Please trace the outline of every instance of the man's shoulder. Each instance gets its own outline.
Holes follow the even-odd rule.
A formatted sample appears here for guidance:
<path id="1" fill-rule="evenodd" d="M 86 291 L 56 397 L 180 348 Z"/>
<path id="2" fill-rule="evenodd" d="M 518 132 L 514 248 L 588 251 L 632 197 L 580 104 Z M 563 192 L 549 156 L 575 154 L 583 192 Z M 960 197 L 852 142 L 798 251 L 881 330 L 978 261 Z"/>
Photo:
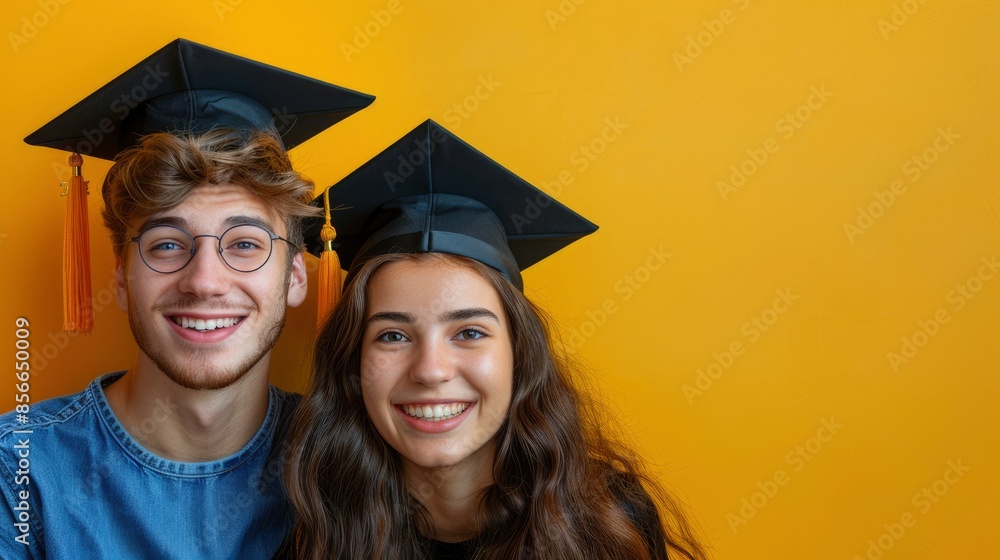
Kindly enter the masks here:
<path id="1" fill-rule="evenodd" d="M 69 421 L 92 403 L 91 385 L 80 392 L 39 401 L 34 403 L 30 402 L 24 408 L 17 408 L 0 416 L 0 438 L 4 438 L 16 431 L 43 429 Z"/>

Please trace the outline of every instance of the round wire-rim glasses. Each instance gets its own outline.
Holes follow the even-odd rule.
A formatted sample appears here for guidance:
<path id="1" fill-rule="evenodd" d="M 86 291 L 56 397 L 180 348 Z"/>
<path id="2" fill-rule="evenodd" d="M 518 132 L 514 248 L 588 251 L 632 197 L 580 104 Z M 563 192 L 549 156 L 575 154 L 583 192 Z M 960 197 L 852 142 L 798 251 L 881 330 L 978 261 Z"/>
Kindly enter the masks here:
<path id="1" fill-rule="evenodd" d="M 131 237 L 130 241 L 137 244 L 141 258 L 148 268 L 158 273 L 169 274 L 183 269 L 193 258 L 197 248 L 195 241 L 200 237 L 216 238 L 218 253 L 225 264 L 235 271 L 247 273 L 259 270 L 269 261 L 275 240 L 280 240 L 296 247 L 291 241 L 275 234 L 261 226 L 253 224 L 238 224 L 227 229 L 220 235 L 203 234 L 194 236 L 179 227 L 168 225 L 157 225 L 144 230 L 139 235 Z"/>

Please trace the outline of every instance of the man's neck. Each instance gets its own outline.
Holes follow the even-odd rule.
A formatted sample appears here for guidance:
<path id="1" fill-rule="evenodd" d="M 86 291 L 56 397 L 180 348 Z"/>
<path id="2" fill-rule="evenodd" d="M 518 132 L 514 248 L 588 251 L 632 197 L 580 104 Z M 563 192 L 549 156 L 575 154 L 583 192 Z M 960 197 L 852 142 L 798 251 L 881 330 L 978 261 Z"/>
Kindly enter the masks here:
<path id="1" fill-rule="evenodd" d="M 113 412 L 129 434 L 153 454 L 168 460 L 187 462 L 206 462 L 228 457 L 243 448 L 258 431 L 263 422 L 268 406 L 268 372 L 269 356 L 265 356 L 254 368 L 228 387 L 208 391 L 188 389 L 172 381 L 140 352 L 136 365 L 116 382 L 105 388 L 105 394 Z"/>

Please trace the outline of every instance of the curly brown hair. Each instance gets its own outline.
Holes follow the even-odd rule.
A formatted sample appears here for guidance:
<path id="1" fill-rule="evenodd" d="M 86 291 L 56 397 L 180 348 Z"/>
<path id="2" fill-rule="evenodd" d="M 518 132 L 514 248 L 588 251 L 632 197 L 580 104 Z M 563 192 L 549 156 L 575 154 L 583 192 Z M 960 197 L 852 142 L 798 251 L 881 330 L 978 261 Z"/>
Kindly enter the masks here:
<path id="1" fill-rule="evenodd" d="M 144 136 L 138 145 L 120 153 L 104 180 L 102 191 L 104 202 L 102 213 L 104 224 L 110 231 L 114 251 L 120 258 L 124 258 L 130 235 L 134 234 L 134 228 L 152 214 L 179 206 L 199 185 L 232 183 L 241 186 L 284 219 L 286 224 L 285 237 L 298 247 L 302 246 L 302 217 L 319 215 L 320 210 L 309 205 L 315 183 L 294 170 L 287 154 L 278 140 L 270 134 L 258 133 L 246 138 L 228 129 L 216 129 L 200 135 L 179 135 L 156 133 Z M 295 252 L 289 252 L 289 265 Z"/>
<path id="2" fill-rule="evenodd" d="M 551 350 L 544 314 L 496 270 L 471 259 L 448 254 L 394 254 L 377 256 L 360 267 L 318 337 L 311 386 L 293 421 L 289 460 L 285 474 L 287 491 L 299 515 L 296 536 L 299 559 L 418 559 L 430 557 L 428 536 L 434 533 L 419 497 L 426 488 L 409 488 L 404 480 L 402 460 L 377 432 L 363 404 L 360 374 L 362 337 L 366 316 L 366 293 L 370 279 L 382 265 L 408 259 L 444 259 L 474 269 L 496 289 L 508 320 L 514 357 L 513 390 L 508 416 L 495 437 L 494 483 L 480 495 L 481 532 L 476 539 L 477 559 L 577 558 L 642 560 L 671 558 L 706 559 L 678 502 L 645 474 L 630 449 L 609 435 L 607 414 L 598 414 L 586 392 L 575 389 L 568 363 Z"/>

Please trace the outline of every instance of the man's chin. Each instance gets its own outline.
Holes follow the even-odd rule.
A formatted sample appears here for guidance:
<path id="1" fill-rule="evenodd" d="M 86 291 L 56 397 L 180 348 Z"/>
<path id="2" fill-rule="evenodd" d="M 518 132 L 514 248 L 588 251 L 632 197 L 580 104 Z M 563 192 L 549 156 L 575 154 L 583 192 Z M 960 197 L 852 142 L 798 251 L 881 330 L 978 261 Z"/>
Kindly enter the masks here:
<path id="1" fill-rule="evenodd" d="M 203 391 L 210 391 L 223 389 L 238 383 L 252 368 L 256 360 L 248 364 L 235 368 L 224 370 L 194 366 L 173 367 L 167 364 L 157 364 L 161 370 L 176 384 L 188 389 Z"/>
<path id="2" fill-rule="evenodd" d="M 224 389 L 233 385 L 241 379 L 245 373 L 233 375 L 231 374 L 208 375 L 198 376 L 196 379 L 191 376 L 183 376 L 173 375 L 169 372 L 165 372 L 170 379 L 178 385 L 188 389 L 200 391 L 212 391 Z"/>
<path id="3" fill-rule="evenodd" d="M 134 313 L 129 313 L 130 326 L 140 350 L 153 364 L 175 384 L 188 389 L 200 391 L 212 391 L 224 389 L 238 383 L 264 360 L 279 335 L 284 324 L 283 316 L 264 323 L 268 327 L 254 329 L 261 336 L 239 340 L 230 338 L 226 344 L 198 345 L 179 342 L 169 333 L 158 333 L 159 337 L 145 330 L 145 326 Z M 245 330 L 243 337 L 252 336 L 251 330 Z M 264 376 L 267 369 L 265 360 L 263 366 Z"/>

